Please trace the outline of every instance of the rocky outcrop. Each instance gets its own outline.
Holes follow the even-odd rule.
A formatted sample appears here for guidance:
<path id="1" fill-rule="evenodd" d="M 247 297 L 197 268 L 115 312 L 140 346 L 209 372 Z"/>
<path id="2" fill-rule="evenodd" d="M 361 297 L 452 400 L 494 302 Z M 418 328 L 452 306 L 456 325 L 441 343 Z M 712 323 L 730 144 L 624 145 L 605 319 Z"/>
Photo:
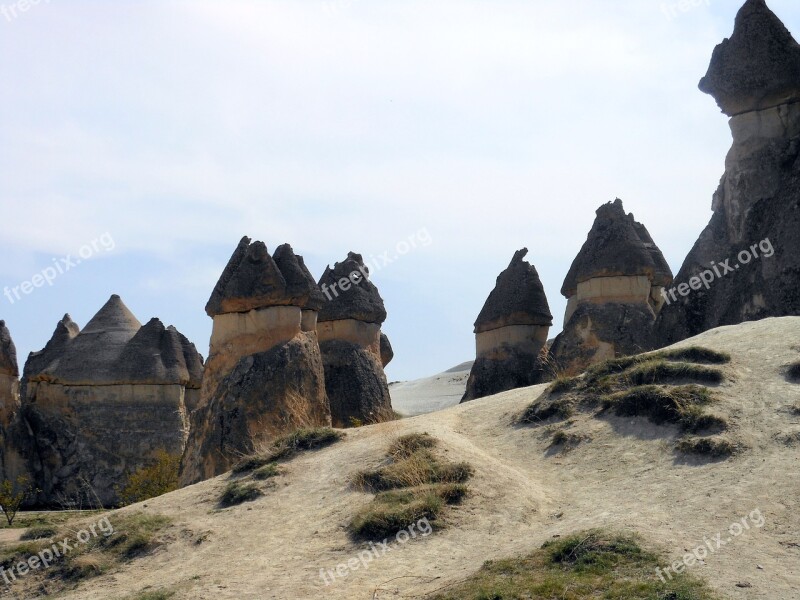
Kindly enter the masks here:
<path id="1" fill-rule="evenodd" d="M 323 303 L 323 297 L 301 257 L 296 255 L 288 244 L 280 246 L 271 257 L 265 244 L 245 237 L 238 245 L 212 293 L 205 312 L 214 319 L 209 355 L 204 374 L 199 406 L 192 414 L 190 435 L 181 465 L 181 482 L 189 484 L 226 472 L 242 454 L 250 453 L 261 442 L 284 431 L 300 427 L 331 425 L 330 409 L 325 391 L 324 374 L 316 331 L 317 314 Z"/>
<path id="2" fill-rule="evenodd" d="M 549 329 L 552 324 L 552 317 L 543 287 L 535 267 L 524 260 L 529 250 L 523 249 L 516 252 L 509 266 L 498 276 L 495 287 L 489 296 L 475 323 L 476 345 L 476 358 L 469 376 L 463 402 L 509 390 L 534 385 L 542 381 L 544 372 L 539 362 L 539 355 L 547 340 Z"/>
<path id="3" fill-rule="evenodd" d="M 160 449 L 179 456 L 183 451 L 188 429 L 188 405 L 195 404 L 202 378 L 203 363 L 194 346 L 173 327 L 166 327 L 156 318 L 143 327 L 118 296 L 113 295 L 82 331 L 66 314 L 43 350 L 30 355 L 24 370 L 21 408 L 12 426 L 13 446 L 18 450 L 41 493 L 38 501 L 44 505 L 110 506 L 118 501 L 115 488 L 122 485 L 127 474 L 149 463 L 154 453 Z"/>
<path id="4" fill-rule="evenodd" d="M 5 321 L 0 320 L 0 427 L 3 431 L 7 428 L 12 416 L 16 411 L 19 401 L 19 373 L 17 360 L 16 349 Z"/>
<path id="5" fill-rule="evenodd" d="M 380 337 L 380 353 L 382 366 L 385 368 L 394 358 L 394 352 L 391 344 L 389 339 L 387 335 L 381 332 Z"/>
<path id="6" fill-rule="evenodd" d="M 570 373 L 577 373 L 594 363 L 618 356 L 636 353 L 651 348 L 653 343 L 653 328 L 656 317 L 663 305 L 663 290 L 673 280 L 669 266 L 644 225 L 635 221 L 632 214 L 625 214 L 621 199 L 600 207 L 589 235 L 567 274 L 561 292 L 568 300 L 563 332 L 554 341 L 550 353 L 558 367 Z"/>
<path id="7" fill-rule="evenodd" d="M 378 422 L 393 418 L 388 386 L 383 369 L 384 361 L 388 358 L 387 345 L 381 343 L 381 325 L 387 317 L 383 301 L 377 289 L 369 279 L 369 272 L 360 255 L 350 252 L 345 260 L 327 268 L 319 282 L 320 288 L 326 298 L 319 315 L 318 332 L 325 372 L 325 380 L 333 424 L 339 427 L 346 427 L 358 423 Z"/>
<path id="8" fill-rule="evenodd" d="M 713 216 L 685 260 L 667 297 L 657 328 L 657 343 L 666 345 L 716 327 L 769 317 L 800 314 L 800 123 L 800 47 L 780 21 L 762 0 L 749 0 L 738 13 L 733 34 L 714 50 L 708 73 L 700 83 L 701 90 L 712 95 L 730 119 L 733 143 L 726 159 L 725 171 L 712 202 Z"/>

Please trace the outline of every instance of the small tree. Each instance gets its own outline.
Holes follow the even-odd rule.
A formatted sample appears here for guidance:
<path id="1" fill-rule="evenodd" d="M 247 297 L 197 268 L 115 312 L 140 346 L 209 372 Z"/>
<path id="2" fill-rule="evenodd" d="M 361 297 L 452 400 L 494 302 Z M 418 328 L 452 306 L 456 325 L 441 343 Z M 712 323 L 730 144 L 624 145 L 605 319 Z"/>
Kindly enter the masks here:
<path id="1" fill-rule="evenodd" d="M 26 500 L 35 494 L 36 490 L 27 476 L 18 476 L 15 482 L 7 479 L 0 482 L 0 506 L 7 520 L 9 527 L 11 526 L 19 510 Z"/>
<path id="2" fill-rule="evenodd" d="M 117 490 L 122 504 L 127 505 L 143 501 L 179 489 L 179 476 L 180 456 L 172 455 L 162 449 L 156 452 L 155 461 L 152 465 L 140 468 L 128 476 L 123 487 Z"/>

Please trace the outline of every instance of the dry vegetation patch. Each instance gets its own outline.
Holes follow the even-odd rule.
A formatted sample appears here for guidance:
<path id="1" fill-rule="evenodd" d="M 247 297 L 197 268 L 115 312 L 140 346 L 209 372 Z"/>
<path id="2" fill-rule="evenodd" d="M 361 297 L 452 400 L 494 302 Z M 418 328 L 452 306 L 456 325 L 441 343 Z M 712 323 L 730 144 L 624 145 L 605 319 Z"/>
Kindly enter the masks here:
<path id="1" fill-rule="evenodd" d="M 725 372 L 718 367 L 730 361 L 730 355 L 699 347 L 690 347 L 635 356 L 617 358 L 592 366 L 582 376 L 556 379 L 539 398 L 525 410 L 517 421 L 522 424 L 540 424 L 567 420 L 578 411 L 593 411 L 596 416 L 610 413 L 622 417 L 643 417 L 658 425 L 675 425 L 682 434 L 710 436 L 720 434 L 728 429 L 728 423 L 721 417 L 708 413 L 706 409 L 717 400 L 711 389 L 700 384 L 720 384 L 726 380 Z M 713 457 L 730 456 L 734 451 L 726 453 L 727 449 L 738 447 L 725 439 L 706 439 L 684 438 L 676 447 L 676 451 L 694 454 L 705 454 Z M 561 437 L 553 440 L 553 445 L 569 444 L 568 434 L 562 432 Z"/>
<path id="2" fill-rule="evenodd" d="M 591 598 L 614 600 L 652 599 L 657 600 L 717 600 L 719 596 L 714 595 L 704 582 L 685 573 L 663 582 L 655 574 L 655 568 L 667 563 L 658 555 L 643 549 L 637 537 L 594 530 L 581 533 L 546 543 L 537 551 L 526 557 L 486 562 L 481 570 L 467 580 L 434 596 L 429 600 L 501 600 L 510 599 L 551 600 L 585 600 Z"/>
<path id="3" fill-rule="evenodd" d="M 434 526 L 442 526 L 440 517 L 447 506 L 460 503 L 468 494 L 466 482 L 474 473 L 473 468 L 465 462 L 453 463 L 441 460 L 434 452 L 437 440 L 426 433 L 415 433 L 398 438 L 390 446 L 385 463 L 378 468 L 359 471 L 351 479 L 352 485 L 361 490 L 376 493 L 374 500 L 355 515 L 347 529 L 354 538 L 379 540 L 390 536 L 425 518 Z"/>

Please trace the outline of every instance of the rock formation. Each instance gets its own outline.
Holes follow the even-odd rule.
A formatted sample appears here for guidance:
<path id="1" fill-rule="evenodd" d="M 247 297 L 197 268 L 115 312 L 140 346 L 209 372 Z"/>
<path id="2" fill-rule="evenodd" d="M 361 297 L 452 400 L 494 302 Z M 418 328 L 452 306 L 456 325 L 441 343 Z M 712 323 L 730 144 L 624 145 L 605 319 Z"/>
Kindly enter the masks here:
<path id="1" fill-rule="evenodd" d="M 15 346 L 4 321 L 0 320 L 0 428 L 4 431 L 8 427 L 11 417 L 16 411 L 19 401 L 19 373 Z"/>
<path id="2" fill-rule="evenodd" d="M 325 371 L 325 381 L 334 426 L 349 427 L 355 422 L 367 423 L 384 421 L 393 417 L 387 381 L 383 369 L 391 348 L 387 340 L 382 344 L 381 327 L 387 316 L 382 299 L 376 287 L 369 279 L 369 272 L 360 255 L 350 252 L 345 260 L 327 268 L 318 283 L 326 299 L 319 314 L 318 333 Z"/>
<path id="3" fill-rule="evenodd" d="M 262 440 L 286 430 L 299 427 L 331 425 L 330 410 L 325 390 L 323 366 L 315 330 L 318 312 L 323 303 L 323 297 L 301 257 L 297 256 L 288 244 L 280 246 L 271 257 L 265 244 L 245 237 L 239 243 L 213 291 L 205 312 L 214 319 L 210 349 L 203 380 L 200 405 L 192 415 L 192 426 L 181 468 L 181 482 L 187 485 L 225 472 L 241 455 L 252 451 Z"/>
<path id="4" fill-rule="evenodd" d="M 394 356 L 394 352 L 392 346 L 388 337 L 385 333 L 380 333 L 380 352 L 382 365 L 384 368 L 393 360 Z"/>
<path id="5" fill-rule="evenodd" d="M 509 266 L 498 276 L 495 287 L 486 301 L 475 323 L 476 345 L 476 358 L 469 376 L 463 402 L 509 390 L 534 385 L 542 381 L 544 373 L 539 361 L 539 355 L 547 340 L 548 333 L 553 319 L 541 281 L 535 267 L 524 260 L 529 250 L 523 249 L 515 253 Z"/>
<path id="6" fill-rule="evenodd" d="M 114 487 L 122 485 L 127 474 L 149 463 L 155 451 L 162 450 L 179 456 L 184 448 L 188 427 L 187 405 L 196 404 L 202 377 L 203 363 L 194 346 L 173 327 L 166 327 L 156 318 L 143 327 L 118 296 L 113 295 L 82 331 L 66 314 L 43 350 L 30 355 L 24 369 L 21 408 L 12 426 L 14 445 L 28 463 L 28 469 L 41 493 L 39 501 L 44 504 L 111 505 L 119 501 Z"/>
<path id="7" fill-rule="evenodd" d="M 570 373 L 581 371 L 591 364 L 622 355 L 637 353 L 652 347 L 653 328 L 656 317 L 663 304 L 663 290 L 673 280 L 670 268 L 646 228 L 635 220 L 632 214 L 626 215 L 620 199 L 600 207 L 588 237 L 568 272 L 561 291 L 568 301 L 563 332 L 556 339 L 551 349 L 551 356 L 559 367 Z"/>
<path id="8" fill-rule="evenodd" d="M 667 304 L 659 318 L 657 337 L 658 345 L 666 345 L 716 327 L 769 317 L 800 314 L 800 112 L 800 46 L 763 0 L 748 0 L 737 15 L 733 35 L 714 50 L 707 75 L 700 81 L 700 89 L 713 96 L 730 121 L 733 143 L 726 159 L 726 169 L 712 202 L 713 216 L 685 260 L 667 297 Z"/>

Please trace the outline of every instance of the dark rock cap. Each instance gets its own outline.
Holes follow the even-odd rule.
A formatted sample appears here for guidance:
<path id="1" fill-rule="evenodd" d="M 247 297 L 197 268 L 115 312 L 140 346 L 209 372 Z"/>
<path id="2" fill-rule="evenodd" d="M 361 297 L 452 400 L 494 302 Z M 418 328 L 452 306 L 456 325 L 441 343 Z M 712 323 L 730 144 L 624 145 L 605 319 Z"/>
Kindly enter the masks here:
<path id="1" fill-rule="evenodd" d="M 655 265 L 655 269 L 653 285 L 663 287 L 667 287 L 673 280 L 673 275 L 670 267 L 665 258 L 645 226 L 635 220 L 631 212 L 629 216 L 640 239 L 648 250 Z"/>
<path id="2" fill-rule="evenodd" d="M 245 312 L 259 308 L 290 304 L 290 298 L 287 294 L 287 283 L 268 251 L 266 245 L 259 241 L 252 243 L 250 238 L 243 237 L 230 259 L 214 289 L 206 307 L 206 313 L 211 316 L 228 313 Z"/>
<path id="3" fill-rule="evenodd" d="M 362 256 L 349 251 L 347 258 L 342 262 L 335 263 L 334 267 L 327 267 L 319 282 L 320 288 L 325 298 L 319 317 L 320 322 L 348 319 L 353 319 L 371 323 L 382 324 L 386 319 L 387 315 L 383 301 L 376 287 L 368 278 L 369 271 L 364 264 Z M 346 280 L 342 286 L 342 280 Z"/>
<path id="4" fill-rule="evenodd" d="M 633 224 L 633 219 L 626 216 L 621 199 L 602 205 L 596 212 L 596 218 L 585 242 L 571 266 L 560 292 L 568 299 L 577 293 L 578 284 L 596 277 L 633 276 L 646 275 L 652 280 L 655 276 L 656 266 L 648 249 Z"/>
<path id="5" fill-rule="evenodd" d="M 800 47 L 782 22 L 769 8 L 764 0 L 747 0 L 737 15 L 733 35 L 715 48 L 707 74 L 699 83 L 700 90 L 713 96 L 724 113 L 731 116 L 754 110 L 760 110 L 791 102 L 800 101 Z"/>
<path id="6" fill-rule="evenodd" d="M 0 374 L 6 374 L 14 377 L 18 377 L 19 373 L 17 360 L 16 349 L 5 322 L 6 321 L 0 320 Z"/>
<path id="7" fill-rule="evenodd" d="M 475 333 L 480 333 L 511 325 L 530 325 L 551 326 L 553 319 L 544 290 L 536 268 L 523 259 L 529 251 L 525 248 L 516 252 L 507 268 L 497 278 L 495 287 L 488 297 L 475 323 Z"/>
<path id="8" fill-rule="evenodd" d="M 165 327 L 159 319 L 154 318 L 141 328 L 125 347 L 120 356 L 118 378 L 126 382 L 161 384 L 165 382 L 173 382 L 192 388 L 199 388 L 202 381 L 203 366 L 202 359 L 193 344 L 173 327 Z"/>
<path id="9" fill-rule="evenodd" d="M 291 304 L 306 309 L 319 311 L 323 305 L 324 297 L 312 275 L 306 266 L 302 256 L 296 255 L 289 244 L 283 244 L 277 248 L 272 258 L 286 281 L 286 288 Z"/>
<path id="10" fill-rule="evenodd" d="M 31 353 L 25 367 L 25 380 L 46 381 L 68 385 L 157 384 L 180 384 L 189 387 L 199 387 L 202 379 L 202 359 L 192 344 L 174 328 L 165 328 L 158 319 L 153 319 L 144 328 L 116 294 L 109 300 L 81 331 L 67 314 L 58 325 L 51 339 L 42 351 Z"/>

